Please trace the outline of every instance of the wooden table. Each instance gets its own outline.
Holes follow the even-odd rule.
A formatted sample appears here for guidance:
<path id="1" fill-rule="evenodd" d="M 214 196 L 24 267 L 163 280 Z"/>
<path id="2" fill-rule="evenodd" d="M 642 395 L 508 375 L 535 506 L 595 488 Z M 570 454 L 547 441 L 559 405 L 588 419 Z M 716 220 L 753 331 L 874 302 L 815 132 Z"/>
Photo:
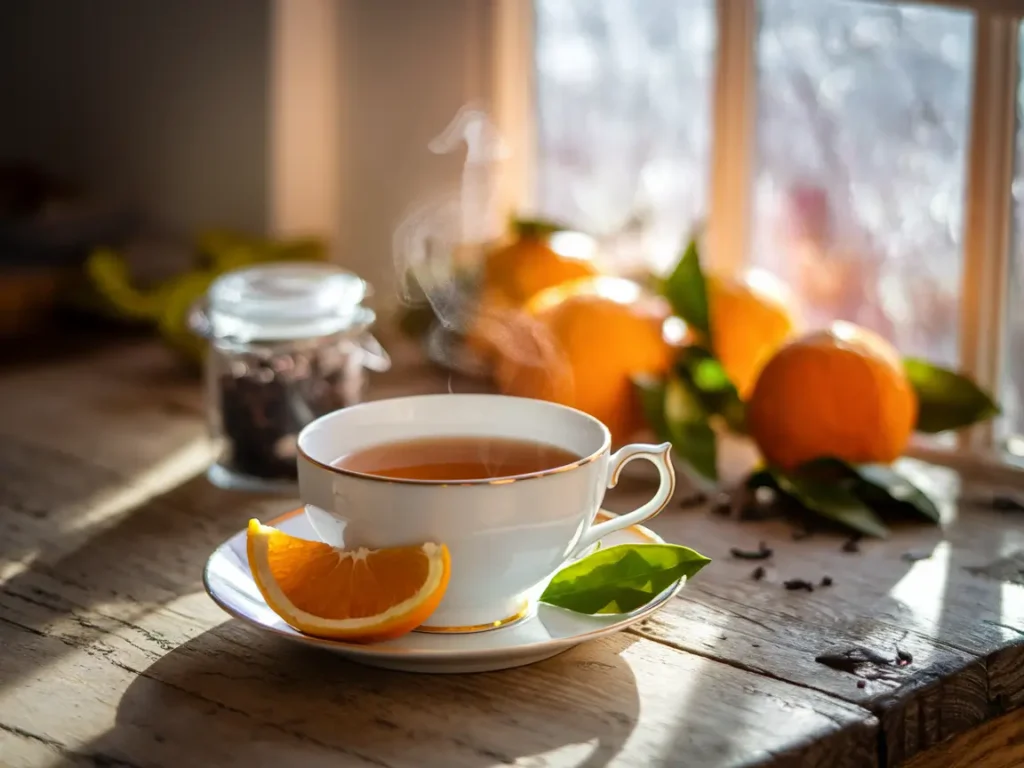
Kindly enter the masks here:
<path id="1" fill-rule="evenodd" d="M 294 499 L 224 492 L 206 483 L 199 386 L 159 346 L 137 343 L 0 372 L 0 763 L 4 766 L 445 766 L 767 766 L 1007 766 L 1024 764 L 1024 718 L 1014 712 L 1024 697 L 1024 516 L 946 504 L 946 528 L 905 527 L 886 541 L 865 542 L 859 555 L 842 552 L 843 537 L 823 534 L 795 542 L 783 521 L 742 523 L 674 503 L 652 526 L 671 540 L 688 543 L 716 560 L 664 610 L 636 628 L 528 668 L 472 676 L 418 676 L 367 669 L 257 633 L 222 613 L 201 590 L 201 569 L 212 548 L 255 516 L 270 517 L 294 506 Z M 913 663 L 878 677 L 837 671 L 814 661 L 828 648 L 863 646 L 891 656 L 897 647 L 912 653 Z M 374 382 L 374 396 L 472 386 L 419 364 L 406 365 Z M 776 550 L 763 581 L 750 578 L 755 563 L 729 557 L 730 546 L 755 547 L 761 539 Z M 652 491 L 648 478 L 636 475 L 613 493 L 609 506 L 622 509 Z M 781 581 L 794 576 L 818 581 L 829 574 L 835 585 L 810 592 L 784 590 Z M 915 563 L 900 558 L 908 551 L 933 552 Z M 958 481 L 942 470 L 937 482 Z"/>

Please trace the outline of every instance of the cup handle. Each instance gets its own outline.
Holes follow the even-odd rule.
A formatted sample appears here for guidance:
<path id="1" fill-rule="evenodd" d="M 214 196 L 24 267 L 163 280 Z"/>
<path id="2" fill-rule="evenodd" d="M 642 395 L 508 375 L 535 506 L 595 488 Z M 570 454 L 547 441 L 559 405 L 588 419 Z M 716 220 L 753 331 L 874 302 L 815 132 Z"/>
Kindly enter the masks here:
<path id="1" fill-rule="evenodd" d="M 675 474 L 670 455 L 671 444 L 666 442 L 660 445 L 644 444 L 627 445 L 610 456 L 607 488 L 616 487 L 622 468 L 633 459 L 645 459 L 655 465 L 659 474 L 659 487 L 653 498 L 637 509 L 596 525 L 592 524 L 584 533 L 575 547 L 571 556 L 577 556 L 602 538 L 615 531 L 644 522 L 654 517 L 664 509 L 674 495 L 676 484 Z"/>

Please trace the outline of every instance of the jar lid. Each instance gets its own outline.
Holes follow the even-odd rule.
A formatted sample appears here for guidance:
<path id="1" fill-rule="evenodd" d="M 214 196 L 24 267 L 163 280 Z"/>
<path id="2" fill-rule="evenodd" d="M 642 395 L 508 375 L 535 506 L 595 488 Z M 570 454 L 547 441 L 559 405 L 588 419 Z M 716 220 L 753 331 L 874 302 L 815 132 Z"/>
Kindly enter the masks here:
<path id="1" fill-rule="evenodd" d="M 364 328 L 372 322 L 374 314 L 360 304 L 369 292 L 369 285 L 356 275 L 331 264 L 311 263 L 274 263 L 232 271 L 216 279 L 207 293 L 209 330 L 212 336 L 242 341 L 265 340 L 288 340 L 326 335 Z"/>

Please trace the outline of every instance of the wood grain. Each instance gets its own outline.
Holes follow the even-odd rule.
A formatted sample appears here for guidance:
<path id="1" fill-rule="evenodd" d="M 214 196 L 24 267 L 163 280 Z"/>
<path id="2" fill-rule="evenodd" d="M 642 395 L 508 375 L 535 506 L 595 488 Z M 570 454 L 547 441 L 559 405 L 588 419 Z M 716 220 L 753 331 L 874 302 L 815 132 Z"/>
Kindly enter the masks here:
<path id="1" fill-rule="evenodd" d="M 905 768 L 1018 768 L 1024 764 L 1024 712 L 1016 711 L 1002 716 L 972 731 L 923 753 L 907 763 Z"/>
<path id="2" fill-rule="evenodd" d="M 0 373 L 0 722 L 0 763 L 13 766 L 100 765 L 120 766 L 249 765 L 485 766 L 506 763 L 529 765 L 871 766 L 901 764 L 939 744 L 970 754 L 983 754 L 1006 735 L 987 736 L 998 714 L 1019 706 L 1024 695 L 1024 586 L 979 574 L 979 570 L 1024 548 L 1024 518 L 946 504 L 944 529 L 906 525 L 885 542 L 864 542 L 858 556 L 841 553 L 842 537 L 821 534 L 796 542 L 780 521 L 741 524 L 698 509 L 665 511 L 652 526 L 669 539 L 688 543 L 716 560 L 670 606 L 630 633 L 595 642 L 533 667 L 486 675 L 437 678 L 362 669 L 322 653 L 293 647 L 228 620 L 201 591 L 200 572 L 209 551 L 253 516 L 269 517 L 295 504 L 293 498 L 221 492 L 206 483 L 200 388 L 157 346 L 138 344 Z M 428 391 L 484 391 L 487 385 L 447 376 L 398 350 L 396 371 L 374 380 L 373 397 Z M 898 647 L 914 656 L 909 666 L 840 672 L 813 661 L 823 650 L 857 645 L 894 656 Z M 633 507 L 652 492 L 647 474 L 633 470 L 608 499 L 613 510 Z M 762 582 L 750 578 L 754 564 L 729 557 L 730 546 L 755 547 L 761 539 L 775 549 Z M 797 576 L 818 581 L 827 573 L 835 583 L 810 593 L 785 591 L 780 581 Z M 950 500 L 957 476 L 934 470 L 934 480 Z M 910 564 L 900 554 L 924 550 L 932 557 Z"/>

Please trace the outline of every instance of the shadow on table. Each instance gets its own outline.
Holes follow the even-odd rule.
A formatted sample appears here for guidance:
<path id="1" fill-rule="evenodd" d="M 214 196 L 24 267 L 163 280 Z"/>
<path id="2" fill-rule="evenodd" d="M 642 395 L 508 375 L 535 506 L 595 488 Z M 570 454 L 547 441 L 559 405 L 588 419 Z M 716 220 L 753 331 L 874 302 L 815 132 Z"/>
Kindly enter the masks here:
<path id="1" fill-rule="evenodd" d="M 601 768 L 618 754 L 634 729 L 640 710 L 634 674 L 619 654 L 635 640 L 622 634 L 589 643 L 531 667 L 471 675 L 419 675 L 364 668 L 319 650 L 295 646 L 257 634 L 231 620 L 164 655 L 133 682 L 119 702 L 115 727 L 83 750 L 85 754 L 141 764 L 266 765 L 487 766 L 558 753 L 562 762 L 583 768 Z"/>
<path id="2" fill-rule="evenodd" d="M 162 493 L 74 533 L 38 541 L 39 555 L 24 569 L 0 584 L 0 646 L 4 645 L 4 633 L 20 631 L 61 637 L 62 642 L 37 643 L 34 661 L 26 658 L 5 665 L 0 658 L 0 691 L 15 686 L 21 679 L 32 676 L 37 668 L 51 666 L 76 649 L 104 642 L 107 634 L 134 628 L 147 616 L 180 596 L 202 591 L 202 569 L 211 551 L 229 536 L 242 528 L 250 517 L 279 514 L 293 507 L 295 501 L 274 497 L 234 493 L 213 488 L 204 476 L 196 476 Z M 56 490 L 44 507 L 48 523 L 57 524 L 62 506 L 71 505 L 74 486 Z M 158 648 L 172 648 L 175 642 L 149 629 L 139 631 Z M 112 489 L 126 484 L 123 478 L 105 478 Z"/>

